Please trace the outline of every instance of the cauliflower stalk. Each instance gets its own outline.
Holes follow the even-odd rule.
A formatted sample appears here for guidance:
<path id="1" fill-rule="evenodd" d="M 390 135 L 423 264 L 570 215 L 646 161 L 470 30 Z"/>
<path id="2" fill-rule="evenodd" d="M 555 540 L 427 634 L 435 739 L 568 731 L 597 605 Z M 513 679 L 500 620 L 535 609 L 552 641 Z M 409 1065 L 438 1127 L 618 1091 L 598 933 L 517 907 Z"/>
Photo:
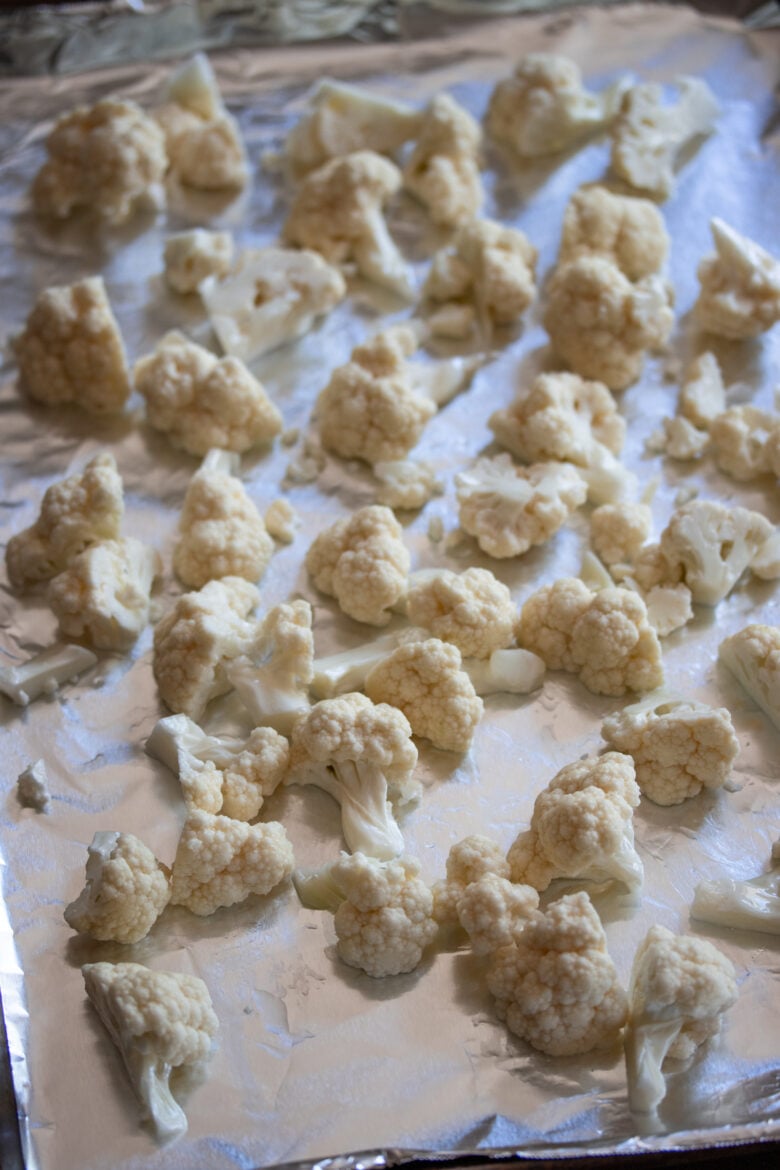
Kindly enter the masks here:
<path id="1" fill-rule="evenodd" d="M 310 706 L 308 694 L 313 675 L 312 609 L 307 601 L 299 600 L 277 605 L 268 611 L 255 638 L 245 654 L 237 655 L 227 666 L 228 679 L 257 726 L 269 727 L 284 735 L 290 734 L 298 717 L 308 711 Z"/>
<path id="2" fill-rule="evenodd" d="M 405 188 L 425 205 L 432 220 L 438 227 L 457 228 L 475 218 L 484 199 L 479 168 L 479 154 L 482 136 L 480 127 L 473 117 L 448 94 L 442 93 L 434 97 L 422 116 L 419 132 L 415 146 L 404 168 L 403 179 Z"/>
<path id="3" fill-rule="evenodd" d="M 690 913 L 694 920 L 714 925 L 780 935 L 780 848 L 776 842 L 772 851 L 772 866 L 767 873 L 747 880 L 738 880 L 728 877 L 721 877 L 700 882 L 696 887 Z"/>
<path id="4" fill-rule="evenodd" d="M 716 335 L 735 340 L 755 337 L 769 329 L 780 320 L 780 261 L 753 241 L 739 233 L 719 218 L 714 218 L 710 224 L 716 250 L 715 254 L 705 257 L 698 266 L 700 293 L 693 310 L 694 316 L 701 328 Z"/>
<path id="5" fill-rule="evenodd" d="M 144 939 L 171 899 L 170 870 L 157 860 L 149 848 L 133 834 L 100 831 L 95 834 L 89 847 L 86 868 L 86 884 L 77 899 L 65 908 L 64 917 L 70 927 L 97 940 L 131 944 Z"/>

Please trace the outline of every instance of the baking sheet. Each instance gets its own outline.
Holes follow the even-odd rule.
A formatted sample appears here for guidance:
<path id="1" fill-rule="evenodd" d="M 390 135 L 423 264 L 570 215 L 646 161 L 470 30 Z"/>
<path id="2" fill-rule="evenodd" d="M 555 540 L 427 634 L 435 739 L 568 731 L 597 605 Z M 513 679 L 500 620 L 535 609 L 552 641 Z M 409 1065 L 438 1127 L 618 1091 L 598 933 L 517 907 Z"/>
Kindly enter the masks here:
<path id="1" fill-rule="evenodd" d="M 707 931 L 736 963 L 741 992 L 720 1039 L 691 1070 L 672 1077 L 660 1135 L 639 1137 L 626 1105 L 625 1074 L 620 1053 L 562 1060 L 543 1057 L 514 1040 L 496 1019 L 476 961 L 468 952 L 431 954 L 413 974 L 377 982 L 337 962 L 331 918 L 299 907 L 291 889 L 201 918 L 170 908 L 146 940 L 130 949 L 73 937 L 61 910 L 81 889 L 87 845 L 98 828 L 133 832 L 170 863 L 184 814 L 175 779 L 142 751 L 160 712 L 151 673 L 151 629 L 127 658 L 107 656 L 79 683 L 22 711 L 4 703 L 3 915 L 0 925 L 0 977 L 28 1166 L 50 1169 L 267 1166 L 363 1149 L 468 1152 L 518 1149 L 533 1155 L 644 1149 L 776 1136 L 780 1114 L 779 943 L 766 935 Z M 159 98 L 166 69 L 156 66 L 1 84 L 0 345 L 0 428 L 4 442 L 0 521 L 3 542 L 34 520 L 43 490 L 105 448 L 115 453 L 126 486 L 126 533 L 158 546 L 167 566 L 157 611 L 179 591 L 169 568 L 178 512 L 195 463 L 145 427 L 137 398 L 121 420 L 93 420 L 35 407 L 18 398 L 8 345 L 40 288 L 102 272 L 132 360 L 149 350 L 168 327 L 214 345 L 197 298 L 175 298 L 161 282 L 162 243 L 167 233 L 204 220 L 233 231 L 240 247 L 273 241 L 286 203 L 281 179 L 260 166 L 301 110 L 309 84 L 325 72 L 421 103 L 445 87 L 480 116 L 492 85 L 524 51 L 554 48 L 577 59 L 595 88 L 626 71 L 662 81 L 688 71 L 707 78 L 723 106 L 717 132 L 681 173 L 676 194 L 662 209 L 675 244 L 669 264 L 679 315 L 669 354 L 650 360 L 641 381 L 620 398 L 629 429 L 625 455 L 643 484 L 660 477 L 653 513 L 659 533 L 682 487 L 756 508 L 778 523 L 780 508 L 774 482 L 738 486 L 710 466 L 680 465 L 644 456 L 644 440 L 675 407 L 675 373 L 698 344 L 689 323 L 697 260 L 711 248 L 707 221 L 714 213 L 778 251 L 777 34 L 754 35 L 681 9 L 636 7 L 481 25 L 408 44 L 224 52 L 213 57 L 227 100 L 242 124 L 254 171 L 250 192 L 231 203 L 172 193 L 168 214 L 110 231 L 79 221 L 51 228 L 35 222 L 25 196 L 51 119 L 64 108 L 117 91 L 148 106 Z M 664 643 L 667 682 L 684 693 L 731 709 L 742 747 L 734 774 L 739 788 L 665 810 L 643 801 L 634 819 L 647 882 L 638 910 L 617 894 L 599 903 L 618 970 L 625 982 L 637 944 L 653 922 L 688 930 L 688 907 L 695 882 L 724 868 L 740 878 L 762 871 L 780 829 L 777 732 L 714 661 L 718 641 L 750 620 L 780 621 L 774 586 L 750 581 Z M 404 821 L 405 840 L 429 881 L 441 877 L 448 847 L 468 833 L 486 832 L 506 847 L 527 823 L 535 796 L 562 765 L 601 748 L 600 720 L 620 702 L 592 695 L 571 676 L 552 674 L 536 696 L 491 698 L 468 757 L 420 748 L 423 801 Z M 143 1128 L 118 1055 L 85 998 L 79 966 L 104 957 L 195 973 L 207 980 L 222 1026 L 206 1080 L 188 1097 L 189 1133 L 181 1143 L 159 1151 Z M 542 367 L 548 355 L 537 308 L 523 330 L 429 426 L 414 455 L 434 462 L 448 490 L 404 526 L 414 567 L 486 565 L 510 586 L 519 604 L 539 585 L 577 570 L 588 522 L 581 513 L 547 546 L 509 563 L 478 556 L 473 541 L 435 546 L 426 535 L 432 515 L 455 529 L 452 475 L 492 441 L 486 420 Z M 305 549 L 325 522 L 375 499 L 370 472 L 331 458 L 316 484 L 280 489 L 294 449 L 277 444 L 271 453 L 243 457 L 242 476 L 261 511 L 284 489 L 303 520 L 294 544 L 277 552 L 261 587 L 263 606 L 300 594 L 314 604 L 316 650 L 321 654 L 371 637 L 310 588 L 301 564 Z M 292 428 L 303 427 L 325 376 L 369 331 L 408 313 L 367 286 L 355 284 L 349 300 L 303 342 L 253 363 Z M 539 248 L 541 281 L 554 261 L 564 205 L 577 186 L 605 174 L 609 146 L 601 139 L 563 158 L 515 171 L 489 150 L 486 213 L 522 227 Z M 322 864 L 341 847 L 338 809 L 323 792 L 291 788 L 269 799 L 263 817 L 283 820 L 302 866 Z M 780 355 L 778 329 L 756 343 L 716 348 L 734 397 L 772 407 Z M 56 628 L 42 592 L 19 599 L 1 587 L 2 650 L 13 659 L 51 643 Z M 436 242 L 418 207 L 400 200 L 390 226 L 421 274 Z M 54 801 L 47 816 L 17 806 L 15 776 L 39 755 L 46 759 Z M 240 714 L 229 700 L 210 711 L 207 730 L 238 731 Z"/>

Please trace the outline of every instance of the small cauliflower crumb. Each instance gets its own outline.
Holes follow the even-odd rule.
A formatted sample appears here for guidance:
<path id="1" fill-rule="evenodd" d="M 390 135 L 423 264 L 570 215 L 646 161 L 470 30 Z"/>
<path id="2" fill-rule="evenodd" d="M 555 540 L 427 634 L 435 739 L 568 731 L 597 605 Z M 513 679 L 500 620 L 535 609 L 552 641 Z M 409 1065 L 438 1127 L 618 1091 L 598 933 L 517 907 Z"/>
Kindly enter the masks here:
<path id="1" fill-rule="evenodd" d="M 479 153 L 482 135 L 479 124 L 456 100 L 445 92 L 433 98 L 423 115 L 416 143 L 403 172 L 404 187 L 425 205 L 434 223 L 442 227 L 458 227 L 476 217 L 483 200 L 483 193 L 479 167 Z"/>
<path id="2" fill-rule="evenodd" d="M 165 278 L 170 288 L 179 293 L 185 294 L 195 292 L 202 281 L 211 276 L 225 277 L 230 269 L 233 256 L 233 239 L 229 232 L 209 231 L 201 227 L 190 231 L 173 234 L 167 238 L 164 250 L 164 268 Z"/>
<path id="3" fill-rule="evenodd" d="M 296 530 L 301 522 L 299 514 L 288 500 L 281 497 L 271 502 L 264 515 L 265 526 L 269 535 L 279 542 L 286 544 L 292 543 L 295 537 Z"/>
<path id="4" fill-rule="evenodd" d="M 736 340 L 755 337 L 771 328 L 780 318 L 780 261 L 753 241 L 737 232 L 722 220 L 716 217 L 710 224 L 716 250 L 715 254 L 705 257 L 697 268 L 701 289 L 693 310 L 694 317 L 702 329 L 722 337 Z"/>
<path id="5" fill-rule="evenodd" d="M 47 772 L 45 763 L 43 759 L 39 759 L 29 765 L 17 776 L 17 798 L 22 805 L 33 809 L 37 812 L 46 813 L 51 799 Z"/>

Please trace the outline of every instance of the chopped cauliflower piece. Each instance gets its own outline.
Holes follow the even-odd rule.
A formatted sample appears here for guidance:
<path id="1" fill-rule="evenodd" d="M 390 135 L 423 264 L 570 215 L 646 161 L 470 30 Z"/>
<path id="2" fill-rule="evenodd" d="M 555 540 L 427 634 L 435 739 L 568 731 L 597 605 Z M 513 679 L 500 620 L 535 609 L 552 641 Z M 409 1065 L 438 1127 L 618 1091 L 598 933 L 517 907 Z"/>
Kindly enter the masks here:
<path id="1" fill-rule="evenodd" d="M 744 482 L 773 471 L 772 444 L 780 442 L 780 415 L 760 409 L 750 404 L 729 407 L 712 419 L 709 432 L 713 455 L 720 469 L 737 481 Z"/>
<path id="2" fill-rule="evenodd" d="M 770 719 L 776 728 L 780 731 L 780 627 L 766 624 L 752 623 L 722 641 L 719 648 L 719 659 L 732 673 L 748 694 Z"/>
<path id="3" fill-rule="evenodd" d="M 150 595 L 153 583 L 162 570 L 162 561 L 157 551 L 132 538 L 97 542 L 91 545 L 75 557 L 66 569 L 50 582 L 48 600 L 59 624 L 59 632 L 66 637 L 84 638 L 99 649 L 125 651 L 135 642 L 149 621 Z"/>
<path id="4" fill-rule="evenodd" d="M 435 495 L 441 494 L 443 486 L 437 478 L 433 465 L 427 462 L 399 459 L 378 462 L 374 464 L 373 471 L 380 484 L 377 493 L 377 502 L 395 510 L 415 510 L 421 508 Z"/>
<path id="5" fill-rule="evenodd" d="M 697 270 L 701 288 L 693 310 L 694 316 L 701 328 L 708 332 L 730 339 L 752 338 L 770 329 L 780 318 L 780 261 L 753 241 L 737 232 L 720 218 L 714 218 L 710 224 L 716 250 L 715 254 L 704 257 Z"/>
<path id="6" fill-rule="evenodd" d="M 699 430 L 689 419 L 682 415 L 663 418 L 661 428 L 648 437 L 646 448 L 649 453 L 665 453 L 668 457 L 680 461 L 691 461 L 701 458 L 709 444 L 710 437 L 706 430 Z"/>
<path id="7" fill-rule="evenodd" d="M 305 565 L 316 587 L 325 594 L 335 597 L 342 611 L 355 620 L 378 626 L 387 624 L 391 616 L 389 610 L 404 593 L 410 562 L 409 554 L 403 542 L 402 530 L 391 510 L 379 505 L 371 505 L 360 509 L 347 518 L 338 521 L 318 534 L 306 554 Z"/>
<path id="8" fill-rule="evenodd" d="M 288 736 L 299 716 L 308 712 L 310 705 L 308 694 L 314 673 L 313 658 L 312 611 L 308 601 L 297 600 L 273 606 L 267 613 L 252 643 L 244 653 L 231 660 L 227 667 L 228 677 L 257 726 L 268 726 Z"/>
<path id="9" fill-rule="evenodd" d="M 72 404 L 90 413 L 101 414 L 121 411 L 131 391 L 123 339 L 108 299 L 102 277 L 98 276 L 80 280 L 71 285 L 50 287 L 39 294 L 23 331 L 13 342 L 13 350 L 19 368 L 22 388 L 34 400 L 48 406 Z"/>
<path id="10" fill-rule="evenodd" d="M 505 879 L 509 878 L 509 865 L 497 843 L 483 834 L 470 835 L 455 843 L 450 849 L 446 863 L 446 878 L 435 883 L 432 889 L 434 901 L 433 913 L 436 920 L 442 926 L 454 926 L 459 923 L 458 906 L 459 900 L 469 885 L 490 874 Z"/>
<path id="11" fill-rule="evenodd" d="M 184 294 L 196 292 L 203 281 L 208 277 L 222 278 L 229 272 L 233 257 L 233 239 L 229 232 L 218 232 L 198 228 L 170 235 L 166 240 L 164 251 L 164 273 L 168 286 L 176 292 Z"/>
<path id="12" fill-rule="evenodd" d="M 642 595 L 646 605 L 649 623 L 661 639 L 684 626 L 693 618 L 691 590 L 684 583 L 675 585 L 655 585 Z"/>
<path id="13" fill-rule="evenodd" d="M 668 254 L 670 242 L 661 213 L 650 200 L 629 196 L 616 195 L 601 185 L 590 185 L 579 188 L 571 198 L 564 216 L 561 242 L 557 264 L 562 266 L 582 256 L 598 255 L 611 260 L 630 281 L 636 281 L 661 271 Z"/>
<path id="14" fill-rule="evenodd" d="M 612 126 L 612 145 L 611 164 L 613 172 L 631 186 L 661 199 L 667 198 L 673 192 L 675 164 L 683 149 L 696 138 L 711 133 L 718 113 L 718 105 L 710 89 L 702 79 L 689 77 L 678 78 L 679 100 L 670 106 L 663 103 L 663 87 L 655 83 L 643 83 L 632 87 L 623 96 L 620 111 Z"/>
<path id="15" fill-rule="evenodd" d="M 682 580 L 689 588 L 694 602 L 713 606 L 727 596 L 774 532 L 773 526 L 760 514 L 741 507 L 729 508 L 714 501 L 694 500 L 674 512 L 660 539 L 660 564 L 665 567 L 662 578 L 653 584 L 677 584 Z"/>
<path id="16" fill-rule="evenodd" d="M 581 73 L 576 63 L 565 56 L 542 52 L 525 55 L 516 66 L 512 77 L 498 83 L 492 94 L 486 118 L 486 128 L 492 137 L 509 146 L 522 158 L 531 158 L 567 149 L 588 135 L 603 130 L 615 117 L 626 82 L 615 82 L 601 94 L 592 94 L 583 87 Z"/>
<path id="17" fill-rule="evenodd" d="M 537 463 L 525 468 L 516 467 L 508 454 L 479 459 L 470 470 L 457 474 L 455 478 L 461 528 L 477 539 L 480 548 L 494 558 L 518 557 L 533 546 L 548 541 L 585 501 L 587 494 L 586 484 L 573 466 L 561 463 Z"/>
<path id="18" fill-rule="evenodd" d="M 484 199 L 479 167 L 479 155 L 482 133 L 477 121 L 450 95 L 443 93 L 433 98 L 423 114 L 415 146 L 404 168 L 403 179 L 405 188 L 424 204 L 436 225 L 448 228 L 460 227 L 476 216 Z"/>
<path id="19" fill-rule="evenodd" d="M 168 159 L 172 173 L 181 184 L 197 189 L 211 191 L 242 189 L 248 180 L 248 163 L 238 124 L 225 108 L 209 60 L 202 54 L 197 54 L 177 70 L 167 84 L 166 103 L 155 112 L 155 116 L 164 133 Z"/>
<path id="20" fill-rule="evenodd" d="M 474 331 L 477 319 L 476 313 L 473 305 L 463 302 L 454 301 L 441 304 L 433 309 L 426 317 L 426 324 L 431 336 L 457 340 L 467 339 Z"/>
<path id="21" fill-rule="evenodd" d="M 104 99 L 91 106 L 79 106 L 56 122 L 46 141 L 48 158 L 36 176 L 32 190 L 33 203 L 37 214 L 63 219 L 82 208 L 93 212 L 109 224 L 124 223 L 140 206 L 157 205 L 162 201 L 162 183 L 167 165 L 164 137 L 158 126 L 134 102 Z"/>
<path id="22" fill-rule="evenodd" d="M 441 570 L 416 583 L 412 578 L 407 596 L 407 616 L 414 625 L 426 628 L 436 637 L 455 645 L 465 657 L 488 658 L 494 650 L 507 647 L 514 639 L 514 631 L 518 616 L 508 587 L 498 580 L 490 570 L 472 567 L 459 574 L 448 570 Z"/>
<path id="23" fill-rule="evenodd" d="M 668 337 L 674 323 L 672 288 L 662 276 L 652 275 L 632 284 L 611 259 L 598 255 L 585 255 L 555 270 L 548 287 L 548 299 L 543 321 L 555 350 L 562 360 L 582 377 L 601 381 L 613 391 L 624 390 L 639 378 L 646 351 L 660 348 Z"/>
<path id="24" fill-rule="evenodd" d="M 470 678 L 477 694 L 481 696 L 503 693 L 516 694 L 528 694 L 542 685 L 546 671 L 546 665 L 539 656 L 527 650 L 519 648 L 495 649 L 488 659 L 466 658 L 463 665 Z"/>
<path id="25" fill-rule="evenodd" d="M 604 504 L 593 510 L 590 521 L 590 538 L 594 549 L 605 565 L 631 562 L 648 539 L 652 524 L 652 511 L 645 503 L 624 503 Z"/>
<path id="26" fill-rule="evenodd" d="M 26 767 L 17 777 L 17 798 L 22 805 L 34 809 L 38 812 L 45 813 L 52 797 L 48 785 L 48 776 L 44 760 L 39 759 Z"/>
<path id="27" fill-rule="evenodd" d="M 131 944 L 144 939 L 171 899 L 170 870 L 159 862 L 152 852 L 139 838 L 127 833 L 99 831 L 95 833 L 88 850 L 84 888 L 76 900 L 64 909 L 65 922 L 76 931 L 87 934 L 97 940 Z"/>
<path id="28" fill-rule="evenodd" d="M 501 947 L 510 945 L 515 935 L 538 906 L 538 893 L 529 886 L 512 884 L 508 881 L 509 867 L 497 844 L 485 836 L 473 835 L 451 846 L 446 865 L 446 878 L 433 885 L 434 917 L 439 924 L 446 927 L 461 926 L 467 933 L 473 951 L 477 954 L 491 954 Z"/>
<path id="29" fill-rule="evenodd" d="M 199 588 L 211 580 L 227 577 L 241 577 L 254 583 L 261 578 L 270 560 L 274 547 L 261 516 L 241 482 L 233 472 L 238 457 L 229 452 L 211 449 L 188 485 L 179 522 L 179 535 L 173 551 L 173 567 L 178 577 L 189 587 Z"/>
<path id="30" fill-rule="evenodd" d="M 266 510 L 264 517 L 266 530 L 273 539 L 285 544 L 289 544 L 293 542 L 296 530 L 300 523 L 300 517 L 292 505 L 283 496 L 273 500 Z"/>
<path id="31" fill-rule="evenodd" d="M 6 564 L 9 580 L 13 588 L 20 590 L 33 583 L 51 578 L 68 567 L 85 548 L 102 540 L 114 540 L 118 538 L 124 510 L 122 481 L 113 454 L 101 453 L 90 460 L 83 471 L 51 485 L 45 492 L 38 518 L 32 526 L 11 537 L 6 548 Z"/>
<path id="32" fill-rule="evenodd" d="M 708 430 L 714 418 L 726 409 L 725 392 L 721 371 L 714 354 L 706 352 L 699 355 L 688 367 L 680 392 L 678 408 L 680 413 L 694 425 L 704 430 Z"/>
<path id="33" fill-rule="evenodd" d="M 134 368 L 135 386 L 146 401 L 147 417 L 151 426 L 165 433 L 174 445 L 194 455 L 204 455 L 214 447 L 242 453 L 260 444 L 270 443 L 282 430 L 282 417 L 263 387 L 240 360 L 231 356 L 218 359 L 209 351 L 175 331 L 164 335 L 153 353 L 138 360 Z"/>
<path id="34" fill-rule="evenodd" d="M 67 644 L 49 648 L 17 665 L 0 667 L 0 692 L 20 706 L 25 706 L 43 694 L 54 695 L 61 684 L 72 679 L 95 665 L 98 659 L 92 651 L 80 646 Z"/>
<path id="35" fill-rule="evenodd" d="M 635 768 L 631 756 L 617 752 L 608 752 L 599 757 L 580 760 L 561 769 L 536 799 L 529 830 L 520 833 L 507 854 L 511 880 L 528 884 L 542 892 L 557 878 L 575 878 L 598 882 L 619 881 L 634 891 L 642 886 L 643 866 L 634 846 L 633 811 L 639 803 L 640 793 L 635 778 Z"/>
<path id="36" fill-rule="evenodd" d="M 150 1122 L 159 1141 L 170 1142 L 182 1136 L 187 1130 L 187 1117 L 171 1092 L 170 1076 L 182 1067 L 197 1068 L 208 1059 L 218 1026 L 206 984 L 196 976 L 166 971 L 153 971 L 139 964 L 99 962 L 83 965 L 82 970 L 87 994 L 114 1043 L 119 1049 L 140 1106 L 142 1119 Z"/>
<path id="37" fill-rule="evenodd" d="M 497 1012 L 514 1034 L 541 1052 L 554 1056 L 569 1056 L 613 1046 L 626 1019 L 627 1001 L 609 952 L 603 926 L 586 893 L 580 892 L 562 897 L 542 911 L 533 911 L 527 924 L 515 934 L 513 942 L 491 955 L 487 979 L 489 990 L 496 1000 Z"/>
<path id="38" fill-rule="evenodd" d="M 771 869 L 766 873 L 751 879 L 741 880 L 725 877 L 700 882 L 696 887 L 690 913 L 694 920 L 728 928 L 751 930 L 780 935 L 780 851 L 776 843 L 772 850 Z"/>
<path id="39" fill-rule="evenodd" d="M 345 296 L 346 286 L 343 276 L 316 251 L 273 247 L 244 249 L 232 270 L 219 280 L 215 277 L 205 281 L 199 290 L 224 352 L 248 362 L 309 332 L 318 318 L 330 312 Z"/>
<path id="40" fill-rule="evenodd" d="M 658 637 L 648 620 L 646 606 L 640 594 L 624 588 L 605 588 L 593 593 L 579 578 L 562 578 L 531 595 L 521 609 L 517 640 L 526 648 L 538 654 L 552 670 L 562 669 L 578 674 L 585 686 L 595 693 L 619 697 L 629 690 L 641 692 L 653 690 L 663 683 L 663 667 Z"/>
<path id="41" fill-rule="evenodd" d="M 728 781 L 739 744 L 727 708 L 715 709 L 665 689 L 648 695 L 641 700 L 608 717 L 602 727 L 602 735 L 611 749 L 630 754 L 635 762 L 637 784 L 644 795 L 660 805 L 675 805 L 697 795 L 704 789 L 719 789 Z"/>

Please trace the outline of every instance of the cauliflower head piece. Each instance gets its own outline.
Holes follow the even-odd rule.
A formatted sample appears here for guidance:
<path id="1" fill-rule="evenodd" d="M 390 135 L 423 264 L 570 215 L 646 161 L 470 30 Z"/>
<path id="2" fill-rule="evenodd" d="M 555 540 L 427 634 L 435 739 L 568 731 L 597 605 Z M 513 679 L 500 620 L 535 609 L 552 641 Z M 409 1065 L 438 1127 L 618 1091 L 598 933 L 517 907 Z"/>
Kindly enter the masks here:
<path id="1" fill-rule="evenodd" d="M 426 575 L 419 581 L 412 580 L 407 596 L 406 611 L 411 624 L 430 630 L 433 635 L 456 646 L 464 657 L 489 658 L 494 650 L 507 647 L 513 641 L 517 615 L 508 587 L 498 580 L 490 570 L 471 567 L 460 574 L 447 570 L 441 570 L 430 576 Z"/>
<path id="2" fill-rule="evenodd" d="M 708 430 L 716 417 L 726 410 L 725 391 L 722 374 L 716 356 L 710 352 L 704 352 L 696 357 L 686 369 L 684 382 L 681 387 L 677 410 L 696 427 Z"/>
<path id="3" fill-rule="evenodd" d="M 490 838 L 480 834 L 470 835 L 455 843 L 450 849 L 445 866 L 446 877 L 433 885 L 434 907 L 434 917 L 441 926 L 453 926 L 459 924 L 458 901 L 468 886 L 490 874 L 505 879 L 509 877 L 509 865 L 499 845 Z"/>
<path id="4" fill-rule="evenodd" d="M 234 250 L 233 239 L 229 232 L 210 231 L 202 228 L 196 228 L 191 230 L 172 234 L 166 238 L 164 250 L 164 274 L 168 286 L 176 292 L 183 294 L 194 293 L 207 277 L 225 277 L 230 269 Z"/>
<path id="5" fill-rule="evenodd" d="M 753 241 L 739 233 L 719 218 L 711 220 L 711 229 L 716 249 L 715 254 L 705 257 L 698 266 L 700 293 L 693 310 L 695 319 L 705 331 L 730 339 L 742 339 L 756 337 L 780 321 L 780 261 Z"/>
<path id="6" fill-rule="evenodd" d="M 155 118 L 163 130 L 171 173 L 178 182 L 187 187 L 206 191 L 239 190 L 245 186 L 249 173 L 246 153 L 238 124 L 226 109 L 211 65 L 205 55 L 197 53 L 175 71 L 166 85 L 166 103 L 155 111 Z"/>
<path id="7" fill-rule="evenodd" d="M 780 442 L 780 415 L 761 409 L 750 404 L 742 404 L 725 409 L 714 417 L 709 424 L 709 445 L 719 468 L 739 482 L 746 482 L 768 473 L 776 472 L 780 467 L 775 466 L 774 453 Z"/>
<path id="8" fill-rule="evenodd" d="M 649 537 L 652 523 L 652 513 L 648 504 L 640 503 L 619 502 L 599 506 L 592 512 L 590 520 L 590 539 L 595 551 L 605 565 L 624 564 L 632 562 Z"/>
<path id="9" fill-rule="evenodd" d="M 94 835 L 88 850 L 84 888 L 78 897 L 65 908 L 64 917 L 70 927 L 97 940 L 131 944 L 144 939 L 171 899 L 170 870 L 160 862 L 143 842 L 132 834 L 100 831 Z"/>
<path id="10" fill-rule="evenodd" d="M 404 187 L 425 205 L 434 223 L 445 228 L 459 227 L 476 216 L 484 199 L 479 168 L 479 156 L 482 134 L 478 123 L 456 100 L 445 92 L 434 97 L 422 116 L 420 128 L 416 143 L 403 172 Z"/>
<path id="11" fill-rule="evenodd" d="M 268 610 L 248 651 L 234 659 L 227 666 L 227 676 L 256 725 L 271 727 L 283 735 L 289 735 L 299 715 L 310 709 L 309 690 L 314 674 L 312 622 L 312 609 L 307 601 L 301 599 L 288 603 L 282 603 Z"/>
<path id="12" fill-rule="evenodd" d="M 767 624 L 751 623 L 722 641 L 719 648 L 719 659 L 732 673 L 748 694 L 765 713 L 780 731 L 780 627 Z"/>
<path id="13" fill-rule="evenodd" d="M 598 255 L 611 260 L 632 283 L 659 272 L 667 259 L 670 243 L 661 212 L 649 199 L 614 194 L 605 187 L 596 184 L 582 187 L 574 193 L 565 211 L 560 248 L 557 263 L 562 266 L 582 256 Z"/>

